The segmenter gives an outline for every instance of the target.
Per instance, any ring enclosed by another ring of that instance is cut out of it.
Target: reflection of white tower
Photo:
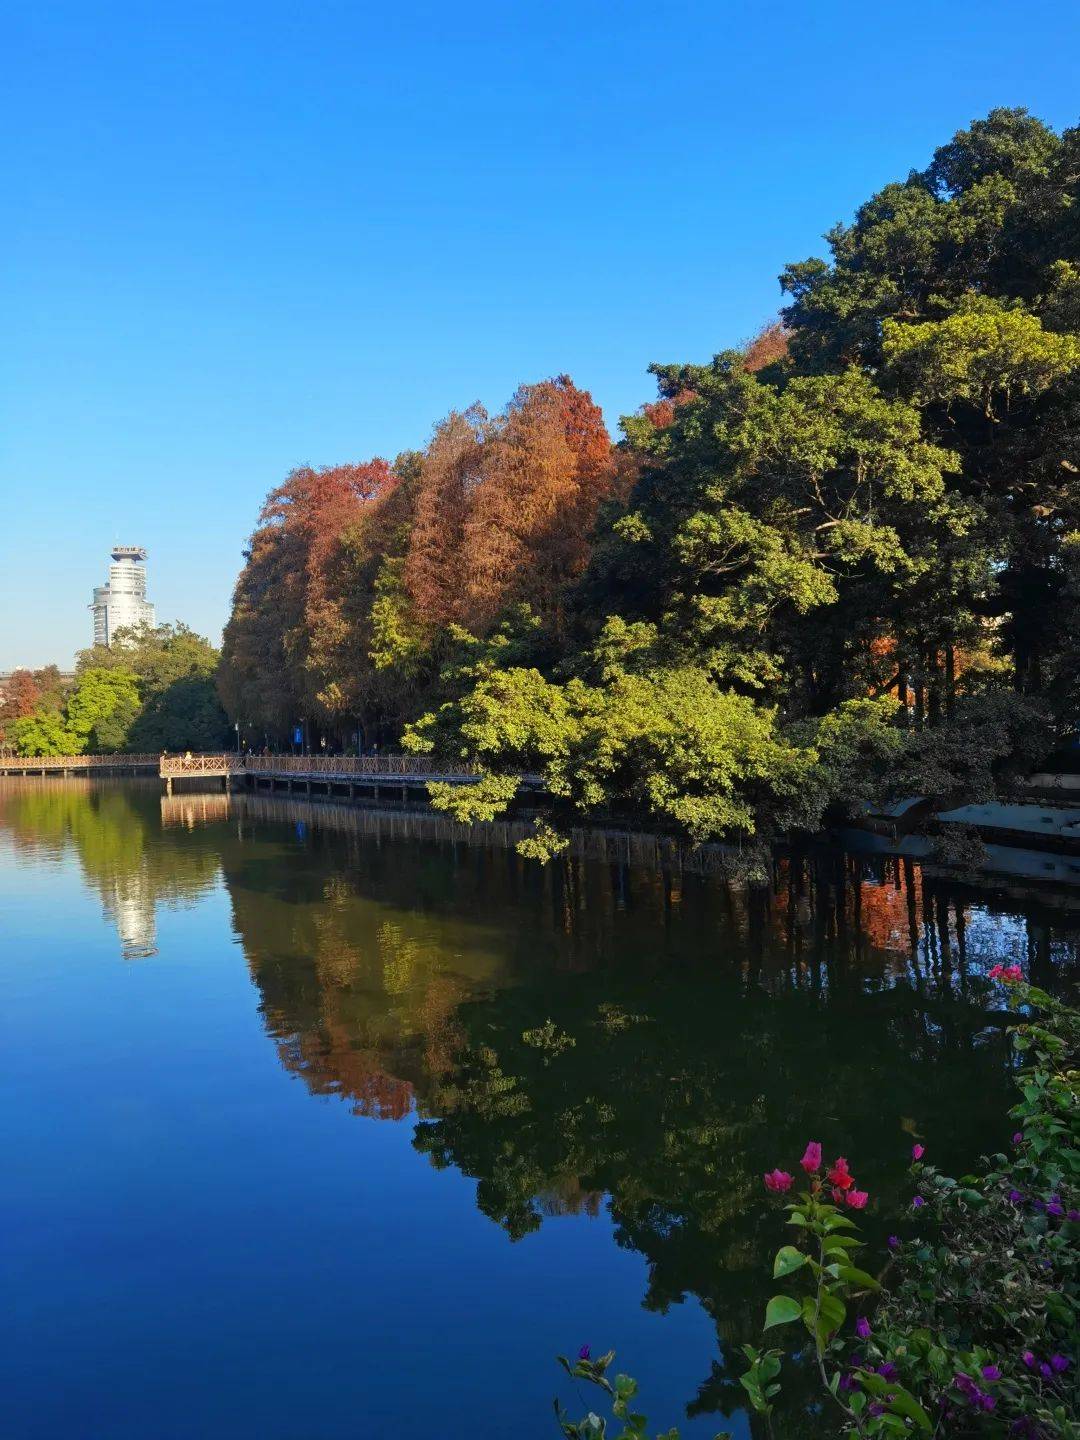
[[[153,887],[144,866],[136,871],[114,875],[112,897],[104,896],[104,911],[116,926],[121,945],[121,953],[125,960],[146,958],[157,953],[155,900]]]
[[[146,599],[147,575],[145,564],[147,553],[144,548],[136,546],[117,546],[113,548],[107,584],[94,588],[91,609],[93,613],[93,643],[110,647],[118,630],[145,624],[152,627],[155,623],[155,607]]]

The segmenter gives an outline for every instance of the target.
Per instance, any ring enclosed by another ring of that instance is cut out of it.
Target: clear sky
[[[671,4],[577,0],[379,4],[254,0],[112,3],[102,0],[0,4],[3,63],[3,352],[0,358],[0,666],[67,662],[89,636],[88,602],[116,539],[146,545],[159,619],[181,619],[218,638],[245,540],[264,493],[293,466],[356,460],[422,445],[436,417],[478,399],[497,409],[518,383],[566,371],[602,403],[610,425],[650,396],[649,361],[699,360],[750,335],[781,303],[776,278],[783,264],[822,251],[821,234],[882,184],[926,162],[935,145],[995,105],[1025,105],[1059,129],[1080,120],[1080,6],[1065,0],[868,3],[702,0]]]

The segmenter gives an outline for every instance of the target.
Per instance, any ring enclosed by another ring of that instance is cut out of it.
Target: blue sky
[[[925,163],[936,144],[996,104],[1024,104],[1058,128],[1080,120],[1080,7],[1066,3],[765,3],[480,4],[246,3],[9,3],[2,10],[5,258],[0,277],[5,342],[0,360],[0,474],[6,522],[0,532],[0,667],[68,661],[89,636],[88,602],[116,538],[147,546],[157,613],[218,637],[245,540],[264,493],[295,465],[355,460],[421,445],[436,418],[477,398],[497,409],[519,382],[567,371],[602,403],[610,425],[651,395],[650,360],[701,360],[749,335],[778,307],[781,265],[822,251],[820,235],[883,183]]]

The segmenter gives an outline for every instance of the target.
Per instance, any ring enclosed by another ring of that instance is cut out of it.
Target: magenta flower
[[[884,1362],[876,1367],[876,1373],[888,1381],[896,1378],[897,1372],[896,1366],[891,1362]]]
[[[912,1160],[917,1162],[921,1159],[925,1152],[924,1147],[920,1144],[916,1143],[912,1148]]]
[[[812,1141],[807,1144],[805,1152],[799,1163],[807,1174],[815,1174],[820,1168],[822,1161],[822,1148],[820,1142]]]
[[[581,1346],[578,1352],[578,1359],[582,1361],[586,1361],[590,1359],[591,1353],[590,1345],[586,1343]]]
[[[764,1181],[766,1189],[773,1193],[785,1192],[789,1190],[793,1183],[793,1175],[776,1168],[771,1172],[764,1173]]]
[[[1021,1357],[1024,1364],[1027,1368],[1032,1369],[1036,1367],[1036,1358],[1034,1354],[1031,1350],[1024,1350]]]
[[[846,1191],[854,1185],[854,1178],[849,1172],[847,1159],[841,1156],[837,1159],[832,1167],[827,1173],[827,1178],[834,1187]]]
[[[852,1189],[846,1193],[846,1203],[849,1208],[860,1210],[864,1209],[868,1200],[868,1192]]]
[[[992,980],[1000,980],[1004,983],[1016,983],[1022,980],[1023,974],[1021,967],[1017,965],[1004,966],[999,963],[992,967],[987,976]]]
[[[899,1250],[901,1242],[898,1236],[894,1235],[889,1235],[887,1242],[888,1248],[893,1251]]]
[[[1052,1370],[1056,1373],[1062,1373],[1069,1368],[1070,1363],[1070,1359],[1064,1355],[1056,1352],[1050,1359],[1050,1363]]]
[[[858,1336],[862,1339],[867,1339],[871,1336],[872,1332],[871,1326],[865,1317],[859,1316],[855,1325],[855,1329]]]
[[[912,1205],[914,1209],[921,1209],[925,1204],[925,1200],[920,1194],[913,1197]]]
[[[1024,1137],[1023,1132],[1019,1131],[1014,1133],[1011,1138],[1011,1142],[1014,1146],[1018,1146],[1023,1143]]]
[[[1001,1379],[1001,1370],[995,1365],[991,1364],[983,1367],[981,1371],[984,1380],[992,1383]]]
[[[997,1403],[995,1397],[982,1390],[971,1377],[962,1372],[954,1375],[954,1384],[971,1404],[988,1412],[993,1410]]]

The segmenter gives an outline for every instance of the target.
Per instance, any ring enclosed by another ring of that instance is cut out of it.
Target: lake
[[[810,1137],[845,1155],[874,1202],[866,1226],[876,1238],[899,1226],[913,1136],[945,1167],[967,1167],[1008,1136],[1009,1053],[987,968],[1006,959],[1049,986],[1077,973],[1080,909],[1062,892],[1011,894],[962,886],[904,863],[822,853],[779,859],[770,890],[731,886],[719,875],[568,856],[545,868],[519,858],[494,828],[486,845],[439,818],[253,795],[160,795],[155,782],[0,781],[0,1102],[7,1164],[1,1194],[5,1325],[0,1402],[4,1433],[20,1437],[363,1437],[556,1436],[551,1396],[582,1410],[553,1357],[614,1346],[655,1426],[679,1425],[684,1437],[755,1433],[741,1407],[737,1344],[756,1340],[782,1226],[760,1183],[763,1170],[794,1165]],[[814,1435],[810,1384],[791,1371],[792,1406],[777,1433]]]

